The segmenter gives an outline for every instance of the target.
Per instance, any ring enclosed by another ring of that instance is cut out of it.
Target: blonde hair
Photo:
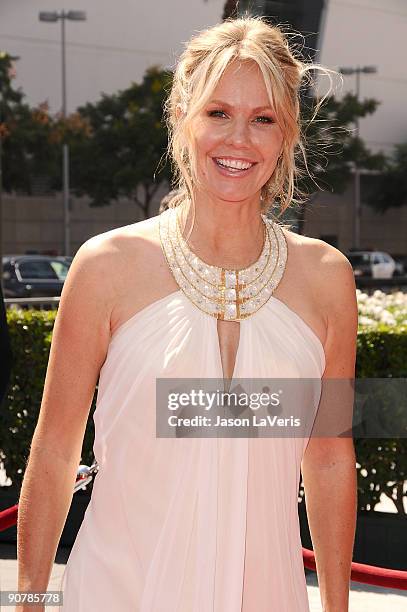
[[[312,83],[311,71],[320,70],[327,74],[331,85],[328,92],[316,105],[311,121],[314,119],[321,105],[331,92],[332,82],[330,75],[333,71],[317,64],[304,62],[295,49],[291,49],[286,35],[281,27],[269,24],[263,16],[247,16],[227,20],[192,37],[180,57],[175,70],[171,90],[164,106],[165,115],[169,136],[167,155],[171,157],[174,176],[174,187],[178,190],[167,206],[173,208],[188,200],[194,205],[193,186],[198,184],[193,134],[191,128],[192,121],[207,103],[226,68],[234,60],[252,60],[259,66],[265,85],[283,135],[282,153],[271,176],[261,190],[261,208],[267,214],[278,201],[281,215],[292,202],[301,203],[300,196],[307,195],[299,191],[296,183],[303,172],[298,166],[296,159],[299,152],[302,156],[306,170],[310,177],[305,150],[305,140],[301,127],[299,94],[302,83]]]

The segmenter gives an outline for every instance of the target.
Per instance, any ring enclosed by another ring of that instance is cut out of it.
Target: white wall
[[[360,134],[374,152],[381,150],[391,152],[393,143],[407,142],[407,3],[403,0],[327,0],[326,13],[319,43],[319,62],[337,70],[340,66],[377,65],[377,74],[361,75],[360,99],[369,97],[379,99],[382,103],[374,114],[360,120]],[[356,76],[344,76],[342,93],[349,91],[355,92],[356,84]]]
[[[140,81],[146,68],[154,64],[171,67],[182,48],[182,43],[188,40],[194,31],[213,25],[221,20],[225,0],[99,0],[0,0],[0,48],[21,58],[16,64],[17,73],[16,84],[22,87],[32,105],[48,99],[53,112],[61,109],[61,68],[60,23],[51,24],[39,22],[38,17],[39,10],[86,10],[87,22],[67,22],[67,52],[68,112],[82,104],[98,99],[102,91],[109,93],[125,88],[133,81]]]

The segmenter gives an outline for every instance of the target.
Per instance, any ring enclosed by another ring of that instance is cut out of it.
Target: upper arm
[[[318,267],[316,286],[319,301],[326,323],[326,339],[324,345],[326,365],[322,381],[321,398],[312,435],[307,447],[305,460],[320,465],[330,465],[338,461],[354,461],[353,439],[349,434],[341,437],[338,434],[348,431],[352,426],[353,403],[358,321],[358,311],[356,289],[352,266],[344,254],[332,246],[322,243]]]
[[[108,242],[96,236],[83,244],[75,255],[64,284],[54,326],[43,394],[37,426],[34,434],[33,443],[49,450],[70,461],[79,461],[84,433],[100,369],[105,359],[110,338],[110,315],[112,307],[113,295],[108,267],[111,260]]]
[[[324,348],[326,356],[326,366],[323,378],[355,378],[356,344],[358,324],[358,311],[356,289],[352,266],[346,256],[335,248],[327,244],[321,259],[319,281],[319,291],[327,325],[327,333]]]

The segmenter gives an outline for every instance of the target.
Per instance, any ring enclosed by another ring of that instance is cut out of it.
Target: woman
[[[307,67],[295,58],[280,30],[255,17],[227,21],[193,37],[179,60],[167,106],[171,148],[180,187],[166,211],[156,217],[95,236],[82,245],[74,259],[64,287],[54,332],[42,404],[21,495],[19,518],[19,589],[45,590],[59,538],[68,512],[91,400],[100,373],[93,448],[99,465],[91,500],[63,577],[64,611],[217,612],[309,611],[301,550],[297,509],[299,475],[302,468],[324,611],[347,611],[350,567],[354,537],[356,488],[354,451],[351,438],[235,438],[227,437],[166,438],[155,435],[156,378],[222,379],[354,377],[357,318],[356,295],[351,265],[341,252],[322,241],[299,236],[262,215],[278,202],[282,211],[292,202],[295,173],[294,154],[301,146],[297,92]],[[35,475],[47,473],[47,478],[37,482]]]

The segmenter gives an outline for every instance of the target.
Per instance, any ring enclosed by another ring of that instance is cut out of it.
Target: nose
[[[229,123],[228,130],[225,139],[225,144],[237,147],[246,147],[250,146],[250,132],[248,124],[246,118],[236,118]]]

